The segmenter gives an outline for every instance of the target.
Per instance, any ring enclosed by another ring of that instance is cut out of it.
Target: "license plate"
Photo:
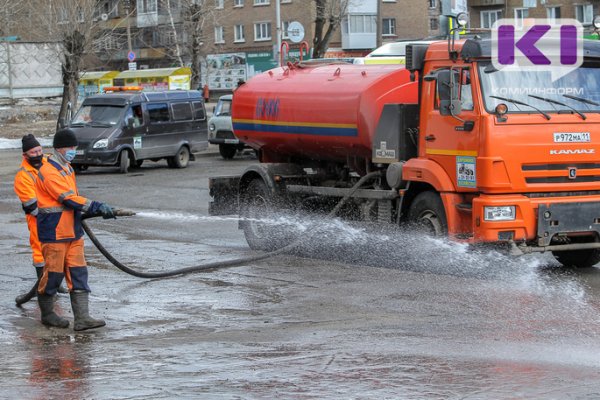
[[[76,150],[76,155],[84,155],[85,153],[85,151],[83,150]]]
[[[590,132],[559,132],[554,134],[554,143],[583,143],[590,142]]]
[[[227,144],[238,144],[239,142],[239,140],[237,139],[224,139],[224,142]]]

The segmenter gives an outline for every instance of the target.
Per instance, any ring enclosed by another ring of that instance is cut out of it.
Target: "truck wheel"
[[[190,151],[186,146],[182,146],[178,151],[176,155],[167,159],[169,167],[174,168],[185,168],[188,166],[190,159]]]
[[[553,256],[563,265],[567,267],[587,268],[591,267],[600,262],[600,249],[587,249],[585,250],[562,251],[560,252],[552,252]]]
[[[448,231],[446,216],[442,200],[438,194],[430,191],[418,194],[411,204],[408,215],[408,220],[415,224],[418,229],[431,236],[446,236]]]
[[[264,182],[258,179],[251,181],[241,200],[240,209],[241,225],[247,242],[252,250],[256,250],[271,251],[284,246],[287,242],[287,235],[281,224],[276,223],[277,218],[274,214],[276,209],[276,201]]]
[[[128,171],[129,165],[129,158],[128,151],[126,150],[122,150],[119,155],[119,172],[125,175]]]
[[[132,158],[131,160],[130,158],[129,168],[132,169],[140,168],[143,163],[143,160],[136,160]]]
[[[233,159],[237,151],[237,147],[233,145],[223,144],[219,144],[219,152],[223,159]]]

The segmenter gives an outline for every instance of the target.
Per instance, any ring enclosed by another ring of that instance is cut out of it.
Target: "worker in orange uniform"
[[[35,183],[38,177],[38,171],[44,161],[43,151],[41,145],[33,134],[28,134],[22,137],[23,160],[14,180],[14,188],[15,192],[21,201],[22,207],[25,213],[30,236],[29,240],[33,258],[33,264],[38,279],[42,276],[44,261],[41,249],[41,245],[38,239],[36,217],[38,212],[37,203],[37,197],[35,191]],[[58,290],[61,293],[67,293],[67,290],[61,285]]]
[[[22,137],[22,143],[23,159],[14,181],[14,189],[21,202],[24,213],[25,211],[28,228],[30,233],[30,244],[33,255],[33,265],[36,271],[37,277],[40,278],[43,270],[44,261],[37,233],[36,216],[38,212],[37,197],[35,191],[35,185],[38,175],[38,169],[42,166],[43,160],[43,153],[41,145],[31,133]]]
[[[210,98],[209,86],[206,83],[203,88],[203,96],[205,103],[208,103]]]
[[[38,204],[37,229],[45,262],[43,273],[38,286],[38,300],[40,307],[42,324],[63,328],[67,328],[70,322],[54,313],[53,297],[64,277],[68,286],[74,318],[74,330],[78,331],[105,326],[105,320],[90,318],[88,307],[90,289],[88,285],[88,273],[84,254],[83,231],[81,223],[82,215],[95,216],[101,215],[104,219],[115,218],[112,208],[106,204],[90,200],[78,194],[74,171],[70,164],[76,153],[77,140],[73,131],[67,128],[57,131],[53,140],[54,153],[47,158],[40,168],[36,185]]]

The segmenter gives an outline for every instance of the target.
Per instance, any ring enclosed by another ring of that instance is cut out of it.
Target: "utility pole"
[[[276,42],[276,49],[275,53],[277,58],[276,59],[277,64],[281,67],[281,53],[280,55],[281,49],[282,40],[281,29],[281,19],[280,0],[276,0],[275,2],[276,6],[276,37],[277,35]]]
[[[128,49],[128,53],[133,51],[132,50],[131,32],[130,23],[130,22],[131,0],[124,0],[124,5],[126,13],[127,23],[127,35]]]

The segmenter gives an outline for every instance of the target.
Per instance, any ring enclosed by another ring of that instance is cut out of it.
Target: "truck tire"
[[[288,242],[288,236],[282,226],[272,223],[278,218],[274,215],[277,208],[275,199],[273,195],[261,179],[255,179],[251,181],[242,197],[240,207],[240,216],[242,219],[241,225],[247,242],[252,250],[272,251],[285,246]]]
[[[235,145],[225,144],[219,144],[219,152],[223,159],[233,159],[237,151],[237,147]]]
[[[129,165],[129,158],[128,151],[126,150],[122,150],[119,154],[119,172],[125,175],[128,171]]]
[[[429,235],[437,237],[446,236],[448,231],[446,215],[442,200],[437,193],[430,191],[426,191],[417,195],[410,205],[408,216],[409,221],[414,224],[417,229]]]
[[[565,267],[588,268],[593,266],[600,262],[600,249],[587,249],[585,250],[562,251],[560,252],[552,252],[553,256]]]
[[[185,168],[188,166],[190,159],[190,151],[186,146],[182,146],[178,151],[175,156],[171,157],[167,159],[168,166],[171,168]]]

